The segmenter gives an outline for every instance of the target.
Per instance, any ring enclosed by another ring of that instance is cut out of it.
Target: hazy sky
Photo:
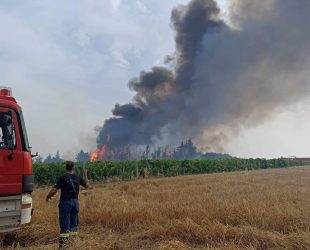
[[[12,86],[14,95],[23,108],[30,141],[33,151],[45,156],[49,152],[54,153],[58,150],[67,160],[82,148],[88,151],[95,149],[95,127],[102,125],[104,120],[111,116],[111,110],[116,103],[125,104],[131,99],[132,94],[127,87],[127,83],[130,78],[137,76],[140,70],[146,70],[155,65],[162,64],[166,55],[174,52],[173,33],[170,26],[170,13],[172,8],[189,0],[91,0],[44,1],[36,0],[1,0],[0,5],[0,56],[0,85]],[[254,128],[243,131],[240,136],[231,141],[226,150],[231,154],[244,157],[274,157],[294,155],[301,156],[310,156],[308,139],[310,135],[310,100],[302,100],[287,110],[282,110],[271,120]]]

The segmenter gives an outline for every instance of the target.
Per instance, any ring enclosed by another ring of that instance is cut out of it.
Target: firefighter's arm
[[[49,192],[46,197],[46,202],[47,202],[56,194],[58,190],[57,190],[54,186]]]

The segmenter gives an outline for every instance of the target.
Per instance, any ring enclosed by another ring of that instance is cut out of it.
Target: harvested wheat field
[[[310,168],[306,167],[216,174],[141,180],[126,182],[113,182],[103,185],[95,185],[90,189],[81,193],[80,198],[80,235],[71,249],[160,249],[164,250],[173,249],[310,249]],[[56,249],[58,244],[53,240],[58,234],[57,209],[57,199],[46,205],[45,198],[48,188],[37,188],[34,194],[34,200],[35,212],[32,224],[19,231],[15,237],[15,241],[10,237],[2,244],[5,249],[14,247],[26,249]]]

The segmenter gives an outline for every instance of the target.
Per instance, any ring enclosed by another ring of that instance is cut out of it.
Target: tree
[[[150,146],[148,145],[147,145],[142,155],[142,160],[145,160],[149,159],[150,150]]]
[[[162,155],[163,156],[161,147],[157,147],[159,148],[155,149],[151,155],[151,158],[154,159],[162,159]]]
[[[180,146],[177,147],[173,155],[175,159],[193,159],[198,157],[197,149],[193,144],[191,139],[189,138],[188,140],[184,142],[182,141]]]
[[[44,163],[51,163],[52,162],[52,158],[51,154],[47,154],[49,155],[45,158]]]
[[[63,161],[65,160],[61,159],[59,151],[57,151],[57,152],[54,158],[53,157],[53,162],[57,162],[55,163],[61,162],[65,162]]]
[[[89,157],[90,157],[89,153],[85,152],[82,150],[75,156],[77,157],[75,157],[77,162],[81,162],[85,163],[89,161]]]
[[[60,156],[60,154],[58,150],[55,156],[53,156],[50,154],[48,154],[48,155],[44,161],[44,163],[55,163],[64,162],[64,161]]]

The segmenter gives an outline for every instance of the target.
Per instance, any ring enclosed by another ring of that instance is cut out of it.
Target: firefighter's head
[[[66,169],[68,172],[72,172],[74,169],[74,162],[72,161],[66,161]]]

